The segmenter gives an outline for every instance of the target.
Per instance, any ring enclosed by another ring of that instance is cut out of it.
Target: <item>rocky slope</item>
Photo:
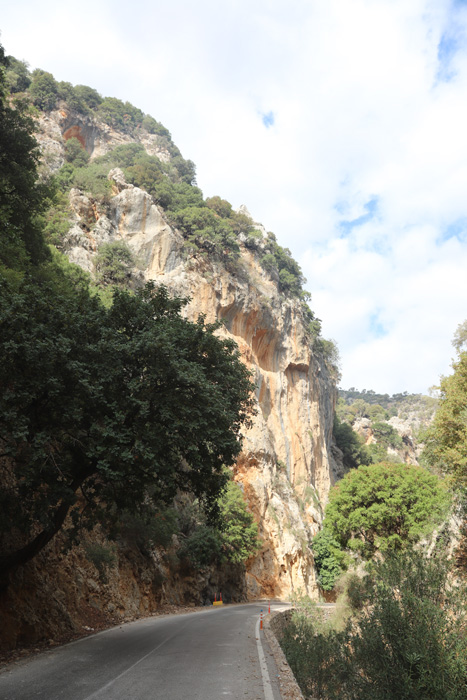
[[[301,589],[316,597],[315,575],[312,556],[308,546],[311,537],[318,529],[333,474],[331,446],[335,390],[334,381],[321,354],[313,350],[313,343],[306,331],[299,301],[279,295],[277,280],[262,268],[254,251],[247,249],[240,234],[241,258],[234,272],[195,253],[187,254],[183,236],[169,224],[164,212],[145,191],[127,183],[121,170],[111,169],[112,195],[107,204],[98,203],[86,193],[75,189],[70,192],[70,203],[73,214],[69,232],[64,240],[64,249],[70,260],[94,274],[97,251],[104,242],[123,241],[129,246],[139,267],[132,270],[130,284],[139,285],[148,279],[167,285],[175,294],[191,297],[185,313],[193,320],[203,313],[209,322],[221,318],[225,324],[222,332],[236,340],[245,363],[252,369],[257,387],[257,411],[252,428],[245,433],[243,451],[235,471],[259,526],[264,545],[259,555],[248,563],[248,595],[287,595],[294,590]],[[171,156],[156,137],[141,130],[135,139],[95,120],[75,114],[62,105],[61,109],[42,116],[38,123],[38,137],[46,164],[54,171],[64,162],[64,145],[67,138],[77,137],[93,159],[122,143],[138,140],[150,154],[167,161]]]

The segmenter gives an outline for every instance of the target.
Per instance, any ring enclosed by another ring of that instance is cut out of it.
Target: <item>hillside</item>
[[[387,394],[378,394],[371,390],[359,391],[353,388],[347,390],[339,389],[336,416],[338,423],[350,426],[359,437],[362,448],[363,461],[375,462],[384,460],[399,461],[411,464],[418,464],[418,459],[423,449],[423,433],[433,420],[438,403],[436,398],[419,394],[400,393],[391,396]],[[339,427],[335,433],[339,435]]]
[[[58,537],[38,557],[17,572],[2,607],[8,611],[7,635],[10,643],[34,642],[56,630],[95,626],[85,620],[119,619],[153,611],[162,603],[201,603],[221,589],[231,598],[287,595],[300,588],[315,598],[318,593],[313,559],[309,545],[319,528],[329,488],[341,468],[331,444],[337,375],[335,347],[320,336],[320,325],[308,305],[300,268],[274,235],[255,222],[244,207],[237,212],[221,197],[204,198],[196,184],[194,164],[182,157],[166,128],[128,103],[102,97],[89,87],[56,82],[51,75],[39,70],[30,75],[23,63],[12,60],[5,76],[13,100],[26,100],[40,148],[41,181],[54,181],[43,220],[43,231],[54,260],[79,287],[86,284],[108,309],[115,289],[141,290],[147,282],[165,285],[171,294],[189,300],[181,313],[191,322],[202,316],[207,324],[221,320],[218,336],[236,343],[256,385],[254,415],[243,430],[243,448],[232,471],[257,525],[261,546],[256,554],[253,546],[245,569],[241,559],[212,567],[213,539],[201,567],[180,554],[189,539],[206,532],[201,515],[192,512],[195,504],[180,500],[172,505],[178,525],[141,540],[133,522],[117,538],[101,527],[68,550],[65,538]]]

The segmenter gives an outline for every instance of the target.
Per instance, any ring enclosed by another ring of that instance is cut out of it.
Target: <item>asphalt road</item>
[[[211,608],[195,613],[146,619],[114,628],[46,652],[36,657],[7,666],[0,674],[0,700],[224,700],[280,700],[277,669],[263,632],[259,632],[259,614],[262,606],[266,613],[266,607],[259,604],[249,604]],[[283,609],[283,605],[270,608]]]

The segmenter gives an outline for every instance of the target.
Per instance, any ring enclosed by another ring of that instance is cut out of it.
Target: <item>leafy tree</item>
[[[368,559],[377,551],[396,550],[415,542],[432,528],[442,519],[446,512],[448,504],[448,498],[445,488],[439,479],[421,467],[404,464],[384,463],[362,466],[347,473],[331,490],[328,504],[325,513],[325,525],[343,548],[349,548],[359,552]]]
[[[337,445],[342,451],[344,464],[347,469],[353,469],[362,465],[367,465],[371,463],[371,459],[368,452],[362,440],[356,432],[351,427],[348,423],[342,422],[336,413],[334,418],[333,433]]]
[[[7,87],[10,93],[18,93],[27,90],[31,83],[31,79],[27,63],[24,62],[17,59],[12,56],[8,56],[8,66],[5,77]]]
[[[51,110],[55,108],[57,100],[59,96],[58,90],[58,86],[52,74],[48,72],[39,69],[35,69],[32,74],[32,80],[29,91],[33,101],[33,104],[43,111]]]
[[[76,85],[74,88],[74,92],[80,103],[84,103],[88,108],[92,110],[96,110],[102,102],[104,100],[101,96],[96,90],[85,85]]]
[[[194,566],[207,566],[228,561],[238,564],[242,563],[256,552],[261,546],[258,537],[258,530],[251,514],[246,507],[241,488],[236,482],[229,478],[225,490],[218,499],[219,515],[218,525],[207,524],[205,515],[195,508],[192,514],[191,521],[186,528],[188,535],[178,553],[181,558],[185,558]]]
[[[225,558],[234,563],[241,563],[254,554],[261,547],[258,538],[258,529],[251,513],[247,510],[241,487],[235,481],[231,480],[227,484],[226,489],[219,501],[221,524],[221,536]]]
[[[397,448],[401,448],[403,444],[402,439],[395,429],[391,425],[385,422],[377,421],[371,424],[372,430],[378,442],[383,444],[388,447]]]
[[[49,257],[40,232],[40,215],[46,206],[45,196],[49,192],[46,186],[38,183],[37,167],[39,156],[39,151],[33,135],[34,125],[32,120],[21,105],[12,108],[7,105],[3,96],[5,76],[3,69],[0,78],[0,271],[6,267],[24,270],[31,261],[36,263]],[[0,68],[4,68],[9,64],[0,45]]]
[[[458,325],[452,343],[459,354],[467,343],[467,320],[462,323]]]
[[[74,167],[83,167],[88,163],[89,159],[89,155],[78,139],[73,137],[66,141],[65,148],[65,158],[67,162],[72,163]]]
[[[455,482],[464,488],[467,484],[467,352],[459,352],[458,358],[453,364],[453,375],[441,378],[439,405],[432,424],[428,430],[425,437],[426,446],[422,458],[429,464],[452,476]]]
[[[218,326],[190,322],[180,316],[185,300],[170,298],[166,290],[149,286],[133,296],[123,291],[115,292],[113,305],[107,310],[85,292],[67,296],[48,285],[27,282],[15,292],[4,281],[0,285],[0,432],[2,449],[1,542],[0,568],[5,572],[31,559],[56,535],[69,513],[76,527],[105,521],[115,507],[135,512],[147,500],[170,503],[178,490],[191,491],[212,509],[225,481],[221,465],[231,463],[240,450],[240,430],[252,407],[250,375],[239,358],[235,343],[213,335]]]
[[[122,286],[128,281],[130,274],[131,268],[134,264],[134,260],[133,255],[127,245],[122,241],[116,241],[111,243],[106,243],[100,246],[96,260],[97,278],[100,283],[106,285],[110,284]]]
[[[323,590],[328,591],[333,589],[336,581],[346,567],[347,566],[346,557],[339,544],[327,528],[323,528],[314,536],[311,547],[315,563],[318,573],[318,580],[319,584]]]

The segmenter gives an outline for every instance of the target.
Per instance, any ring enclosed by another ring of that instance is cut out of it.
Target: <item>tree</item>
[[[369,464],[371,459],[365,446],[362,439],[352,428],[348,423],[342,422],[336,413],[334,418],[333,433],[337,446],[342,450],[344,464],[347,469],[351,469],[356,468],[362,464]]]
[[[134,259],[130,249],[123,241],[116,241],[111,243],[106,243],[100,246],[96,260],[96,264],[98,280],[101,284],[107,284],[122,285],[129,279],[131,268],[134,264]]]
[[[29,91],[35,106],[44,111],[51,110],[55,108],[57,100],[59,96],[58,91],[58,86],[52,74],[48,72],[39,69],[35,69],[32,74],[32,81]]]
[[[37,169],[39,154],[37,143],[33,135],[33,121],[27,114],[24,105],[19,104],[14,108],[8,106],[3,97],[5,77],[2,70],[0,74],[0,260],[0,271],[6,267],[24,270],[30,262],[36,263],[49,257],[41,235],[40,226],[40,215],[46,206],[47,187],[37,182]],[[5,58],[3,49],[0,45],[0,69],[9,65]]]
[[[442,482],[424,468],[405,464],[383,463],[362,466],[347,473],[344,478],[332,488],[325,514],[325,525],[343,548],[349,548],[360,552],[364,557],[369,558],[378,550],[383,551],[400,549],[416,541],[438,523],[446,512],[448,501],[447,493]]]
[[[439,405],[432,424],[426,433],[425,440],[426,447],[423,453],[423,459],[429,464],[452,476],[457,484],[465,488],[467,484],[467,352],[460,352],[457,360],[453,364],[453,375],[441,378]]]
[[[319,584],[323,590],[328,591],[332,590],[336,581],[346,566],[346,556],[333,536],[327,528],[323,528],[314,536],[311,547],[315,563],[318,573],[318,580]]]
[[[251,513],[247,510],[241,487],[235,481],[230,480],[219,502],[221,519],[221,535],[224,552],[224,556],[233,563],[239,563],[243,562],[255,553],[261,547],[258,538],[258,529]]]
[[[84,291],[66,297],[48,285],[27,282],[15,292],[4,281],[0,286],[0,443],[2,447],[0,522],[1,541],[0,570],[7,571],[33,558],[58,532],[69,514],[76,528],[104,520],[114,508],[134,511],[149,499],[158,504],[171,501],[178,491],[190,491],[212,509],[225,483],[223,464],[231,464],[241,448],[240,431],[252,407],[252,383],[234,342],[216,337],[217,325],[205,324],[203,318],[192,324],[180,315],[186,300],[170,298],[166,289],[148,286],[133,296],[126,291],[116,291],[111,309],[105,309]]]
[[[67,162],[72,163],[74,167],[80,167],[84,166],[88,163],[90,156],[77,138],[73,137],[66,141],[65,148],[65,158]]]
[[[429,560],[421,551],[410,550],[392,554],[373,564],[370,574],[361,581],[357,614],[351,617],[342,631],[320,628],[313,617],[296,611],[286,629],[281,643],[291,667],[306,697],[317,697],[329,700],[440,700],[467,700],[467,641],[465,633],[467,618],[465,584],[452,585],[453,577],[452,563],[439,553]]]

